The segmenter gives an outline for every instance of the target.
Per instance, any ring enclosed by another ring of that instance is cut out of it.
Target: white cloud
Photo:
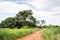
[[[19,11],[26,10],[30,9],[31,8],[27,5],[25,4],[17,4],[13,2],[5,1],[4,2],[0,2],[0,21],[4,20],[5,18],[15,16],[17,12],[18,13]]]
[[[5,2],[0,2],[0,11],[8,12],[12,12],[16,13],[16,12],[21,10],[30,9],[28,6],[29,5],[23,4],[17,4],[13,2],[9,2],[7,1]]]
[[[35,0],[31,2],[27,2],[30,3],[32,6],[34,6],[36,9],[39,10],[34,12],[35,13],[34,15],[35,15],[35,17],[40,20],[42,19],[46,20],[46,22],[47,24],[56,24],[56,25],[60,25],[59,21],[60,22],[60,19],[59,19],[60,17],[59,15],[60,15],[60,6],[59,5],[60,3],[57,2],[60,2],[59,0],[56,0],[54,1],[54,0]],[[56,1],[58,1],[56,2]],[[57,14],[55,15],[55,14]],[[58,15],[56,16],[56,15]]]
[[[26,2],[28,3],[35,7],[37,9],[43,9],[49,6],[48,4],[48,0],[34,0],[30,2]]]
[[[60,6],[59,5],[60,4],[59,2],[60,2],[60,1],[57,0],[31,0],[31,1],[27,1],[26,3],[28,4],[17,4],[15,2],[12,2],[10,1],[10,2],[9,1],[0,2],[0,15],[1,15],[0,21],[1,19],[4,19],[4,17],[6,18],[7,17],[10,15],[10,16],[14,16],[17,12],[21,10],[25,10],[25,9],[32,9],[34,14],[34,17],[36,17],[37,20],[41,20],[43,19],[46,20],[46,22],[47,24],[57,24],[60,25],[59,21],[60,22],[60,19],[59,18],[60,18],[60,16],[58,16],[58,15],[60,15]],[[31,8],[31,6],[33,6],[33,8]],[[30,7],[29,4],[31,5]],[[1,13],[3,13],[2,15]],[[5,16],[4,14],[6,14]],[[56,4],[56,5],[55,5]],[[35,10],[36,9],[36,10]],[[10,13],[10,14],[9,14]],[[13,14],[12,14],[13,13]],[[57,16],[56,15],[57,15]]]

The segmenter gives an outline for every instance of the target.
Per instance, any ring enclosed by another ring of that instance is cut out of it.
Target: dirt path
[[[18,39],[16,40],[43,40],[42,35],[41,37],[41,33],[44,31],[42,30],[40,30],[36,32],[26,36]]]

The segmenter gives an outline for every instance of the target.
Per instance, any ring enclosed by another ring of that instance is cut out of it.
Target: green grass
[[[28,29],[12,29],[4,28],[0,28],[0,40],[16,40],[16,39],[24,36],[32,33],[38,30],[39,29],[35,28],[33,29],[34,28],[30,29],[32,28]]]
[[[42,37],[46,40],[60,40],[60,27],[54,27],[56,28],[53,27],[51,28],[45,28],[43,34],[42,32]]]

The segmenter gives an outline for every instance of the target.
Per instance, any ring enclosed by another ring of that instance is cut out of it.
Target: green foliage
[[[24,36],[32,33],[38,30],[39,29],[12,29],[4,28],[0,28],[0,40],[16,40],[16,39]]]
[[[33,22],[28,21],[24,22],[27,24],[24,24],[30,27],[36,27],[36,24]]]
[[[24,29],[28,29],[30,27],[26,26],[24,26],[20,28]]]
[[[0,25],[0,29],[2,27],[1,23]]]
[[[45,24],[45,20],[41,20],[40,28],[41,27],[42,27],[43,24]]]
[[[16,14],[16,18],[18,19],[22,19],[26,21],[27,18],[31,15],[32,15],[32,11],[30,10],[26,10],[18,12],[18,14]]]
[[[60,40],[60,27],[53,27],[51,28],[45,28],[45,30],[42,34],[42,35],[45,39],[46,40]]]
[[[31,15],[33,14],[31,10],[26,10],[22,11],[17,14],[16,15],[17,18],[20,19],[24,20],[24,24],[23,22],[24,26],[34,26],[36,27],[36,18],[35,18]],[[28,19],[28,20],[27,21],[27,19]],[[29,20],[30,20],[30,21],[29,22]],[[32,25],[30,25],[30,24],[31,24]]]
[[[36,18],[35,18],[31,15],[33,14],[31,10],[23,10],[25,11],[21,11],[17,13],[15,17],[9,17],[3,21],[1,23],[2,28],[22,28],[20,27],[25,26],[36,27]]]
[[[16,24],[16,19],[12,17],[10,17],[1,22],[1,24],[3,28],[8,28],[6,27],[10,28],[11,25],[11,28],[14,28]]]
[[[36,22],[36,19],[32,16],[29,17],[30,21],[31,22]]]

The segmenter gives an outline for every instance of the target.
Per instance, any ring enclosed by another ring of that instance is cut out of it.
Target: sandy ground
[[[40,30],[38,31],[33,33],[24,37],[17,39],[18,40],[43,40],[43,39],[41,35],[43,31],[44,30]]]

